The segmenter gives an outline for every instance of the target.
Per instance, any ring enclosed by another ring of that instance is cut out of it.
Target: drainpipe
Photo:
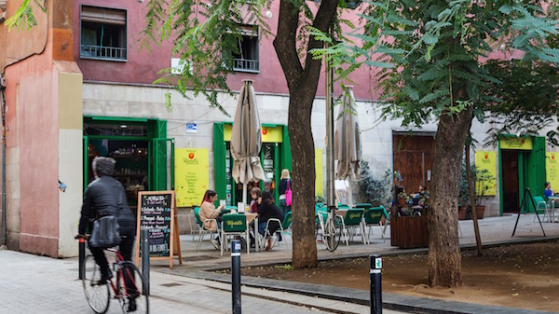
[[[1,102],[0,104],[1,108],[2,136],[2,176],[1,180],[2,188],[2,199],[1,203],[2,209],[2,246],[6,245],[7,234],[6,211],[6,148],[5,125],[5,108],[6,104],[5,99],[5,91],[6,85],[4,75],[0,73],[0,82]]]

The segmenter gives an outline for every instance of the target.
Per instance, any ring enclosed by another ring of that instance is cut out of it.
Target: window
[[[252,26],[242,26],[240,31],[242,36],[237,41],[237,51],[231,52],[233,59],[233,68],[235,71],[248,72],[259,72],[259,42],[258,29]]]
[[[81,17],[81,30],[80,57],[86,59],[96,59],[120,61],[127,61],[126,11],[113,9],[86,6],[82,6]]]

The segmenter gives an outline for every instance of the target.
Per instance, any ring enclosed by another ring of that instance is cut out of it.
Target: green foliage
[[[374,204],[379,203],[388,208],[392,200],[391,187],[392,173],[390,169],[387,169],[380,179],[374,175],[367,161],[362,160],[360,163],[360,178],[358,182],[361,194],[366,197],[366,203]]]
[[[171,38],[174,44],[173,53],[179,56],[184,67],[179,76],[171,75],[171,69],[161,70],[162,77],[155,83],[166,83],[172,85],[183,97],[187,97],[187,90],[193,90],[195,96],[202,94],[209,100],[210,106],[219,108],[223,113],[227,114],[218,102],[217,96],[220,91],[226,91],[232,96],[232,92],[227,85],[227,76],[233,72],[234,59],[233,54],[241,54],[239,42],[242,38],[244,29],[252,27],[264,37],[270,34],[270,29],[263,15],[270,5],[270,1],[262,0],[223,0],[206,3],[193,0],[151,0],[148,5],[145,27],[143,31],[142,47],[149,49],[152,42],[160,43]],[[168,104],[171,98],[167,98]]]
[[[23,0],[22,4],[16,11],[13,16],[9,17],[5,22],[10,31],[13,27],[17,27],[20,30],[27,29],[27,30],[36,25],[38,25],[32,9],[32,4],[31,0]],[[45,0],[32,0],[39,8],[42,12],[46,13]]]

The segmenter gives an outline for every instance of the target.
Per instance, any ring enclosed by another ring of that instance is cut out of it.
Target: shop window
[[[233,60],[233,70],[241,72],[259,72],[259,40],[258,29],[253,26],[241,26],[241,36],[237,38],[236,49],[232,49],[230,52]]]
[[[81,28],[80,57],[84,59],[97,59],[117,61],[127,61],[127,54],[126,11],[113,9],[86,6],[82,6],[81,17]]]

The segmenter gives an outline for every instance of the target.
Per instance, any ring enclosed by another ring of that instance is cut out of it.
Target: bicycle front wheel
[[[88,255],[83,261],[82,276],[82,282],[85,296],[89,305],[94,312],[98,314],[103,314],[107,312],[110,302],[110,290],[109,286],[106,282],[100,283],[102,275],[101,274],[100,268],[96,263],[92,255]]]
[[[341,233],[342,223],[340,217],[336,217],[333,219],[328,219],[324,227],[323,234],[324,239],[324,243],[328,251],[332,252],[336,250],[340,242],[341,237]]]
[[[125,289],[117,289],[124,291],[121,301],[121,305],[124,313],[130,313],[147,314],[149,313],[149,309],[148,286],[139,270],[134,263],[127,261],[120,263],[121,268],[119,272],[120,279],[117,284],[120,288],[124,281]]]

